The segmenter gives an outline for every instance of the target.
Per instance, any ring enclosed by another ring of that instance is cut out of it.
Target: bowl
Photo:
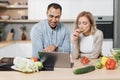
[[[3,15],[2,14],[1,19],[6,20],[10,19],[9,18],[9,16],[7,15]]]

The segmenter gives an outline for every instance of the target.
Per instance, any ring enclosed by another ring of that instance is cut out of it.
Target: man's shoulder
[[[60,22],[59,25],[60,25],[62,29],[68,29],[68,26],[67,26],[63,23]]]
[[[46,22],[46,20],[43,20],[39,22],[34,25],[40,25],[38,26],[43,25],[46,23]]]
[[[46,21],[44,20],[43,20],[39,22],[34,25],[33,28],[41,28],[45,25]]]
[[[67,26],[63,23],[59,22],[59,25],[61,25],[61,27],[65,27]]]

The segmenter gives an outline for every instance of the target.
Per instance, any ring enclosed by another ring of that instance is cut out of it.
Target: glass
[[[110,49],[111,53],[119,66],[120,66],[120,48],[112,48],[114,49]]]

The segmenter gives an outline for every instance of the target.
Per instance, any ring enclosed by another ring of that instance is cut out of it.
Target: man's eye
[[[60,18],[60,16],[57,16],[49,15],[50,18]]]
[[[51,16],[51,18],[55,16],[51,15],[49,15],[50,18]]]
[[[56,16],[56,18],[60,18],[60,16]]]

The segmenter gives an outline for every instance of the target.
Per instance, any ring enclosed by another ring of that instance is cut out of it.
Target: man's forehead
[[[57,9],[56,9],[52,7],[46,12],[51,13],[55,13],[60,14],[61,12],[59,8]]]

